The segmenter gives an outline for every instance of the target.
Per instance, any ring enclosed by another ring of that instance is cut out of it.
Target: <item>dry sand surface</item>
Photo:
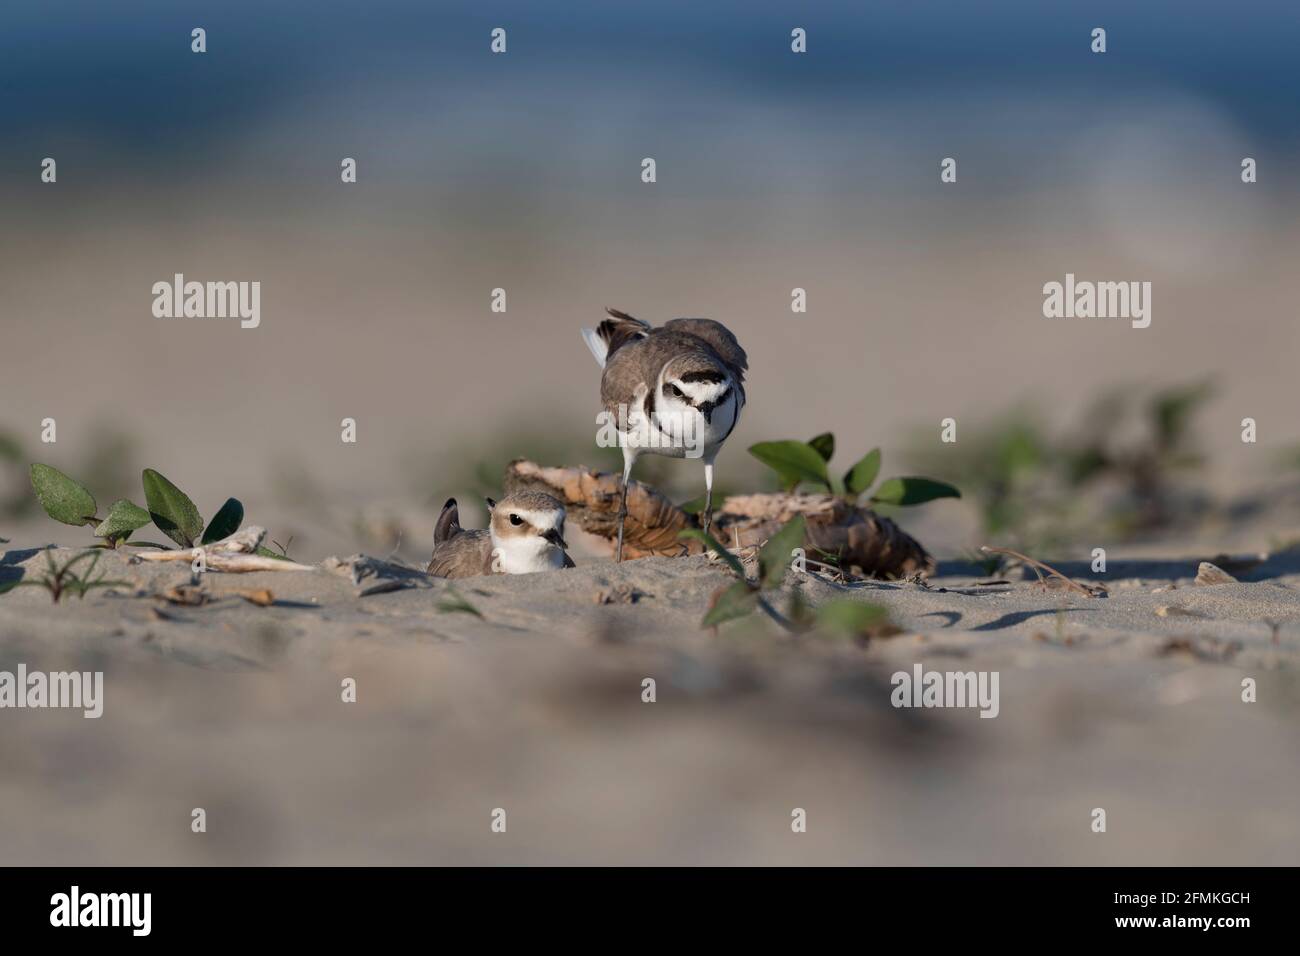
[[[103,670],[106,708],[98,721],[69,710],[9,710],[0,744],[0,816],[24,822],[0,833],[0,861],[6,864],[980,864],[1294,864],[1300,861],[1300,679],[1300,559],[1293,552],[1242,573],[1242,583],[1193,587],[1196,560],[1111,562],[1106,599],[1043,590],[1032,579],[992,585],[948,564],[928,583],[836,584],[790,571],[783,589],[800,588],[812,604],[842,597],[884,603],[904,633],[866,643],[819,636],[788,637],[762,617],[702,632],[698,621],[729,573],[708,557],[588,562],[571,571],[455,582],[482,616],[442,609],[449,583],[413,575],[410,588],[360,597],[348,576],[329,571],[206,576],[208,592],[270,587],[277,603],[264,608],[230,596],[199,607],[169,605],[150,595],[189,578],[184,566],[133,565],[110,553],[104,563],[131,586],[53,605],[43,589],[22,587],[0,596],[0,670]],[[926,669],[999,672],[1000,713],[982,720],[976,710],[894,709],[889,677],[920,662]],[[25,548],[5,554],[0,581],[41,576],[45,555]],[[192,808],[207,810],[207,833],[191,833]],[[807,833],[791,832],[792,809],[807,810]],[[1107,833],[1091,832],[1092,809],[1106,809]],[[343,678],[356,678],[357,703],[341,701]],[[1257,680],[1258,702],[1241,701],[1244,677]],[[493,809],[507,810],[507,832],[490,831]],[[643,678],[656,679],[657,701],[642,702]],[[1063,570],[1092,578],[1078,563]]]

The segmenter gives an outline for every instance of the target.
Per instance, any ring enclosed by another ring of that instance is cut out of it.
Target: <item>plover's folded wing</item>
[[[465,531],[435,546],[427,571],[429,575],[447,578],[462,578],[492,574],[492,540],[488,530]]]
[[[633,429],[635,416],[645,415],[648,419],[654,412],[654,394],[647,383],[655,381],[661,366],[653,367],[656,356],[649,353],[644,346],[622,351],[611,357],[602,375],[601,386],[601,400],[606,414],[620,432]]]
[[[702,318],[677,318],[667,322],[660,328],[665,332],[673,332],[691,335],[702,340],[712,348],[726,365],[738,382],[743,382],[744,374],[748,370],[747,356],[734,334],[722,324],[714,320]]]

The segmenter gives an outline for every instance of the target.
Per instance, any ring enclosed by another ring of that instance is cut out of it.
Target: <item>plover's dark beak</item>
[[[552,544],[562,549],[567,551],[567,545],[560,531],[556,529],[549,529],[542,534],[543,538]]]

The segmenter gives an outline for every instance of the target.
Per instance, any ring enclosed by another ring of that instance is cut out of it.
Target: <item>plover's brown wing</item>
[[[448,540],[436,544],[427,571],[429,575],[447,578],[462,578],[492,574],[492,542],[490,534],[487,530],[463,531]]]
[[[706,342],[724,363],[738,384],[743,382],[744,374],[748,370],[747,356],[734,334],[722,324],[714,320],[701,318],[678,318],[666,322],[657,332],[669,333],[673,332],[691,335]]]

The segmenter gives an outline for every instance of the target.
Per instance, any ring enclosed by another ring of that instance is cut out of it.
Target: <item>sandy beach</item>
[[[600,863],[815,864],[1295,864],[1300,856],[1300,768],[1294,744],[1300,701],[1300,555],[1278,555],[1223,586],[1193,585],[1198,559],[1114,561],[1103,577],[1081,564],[1061,566],[1065,573],[1107,584],[1105,599],[1043,590],[1032,577],[995,584],[949,562],[925,585],[896,582],[839,584],[790,570],[782,590],[799,589],[812,605],[843,598],[884,604],[902,633],[863,642],[817,634],[792,637],[758,616],[702,631],[698,621],[731,572],[709,557],[588,562],[569,571],[446,582],[412,574],[407,588],[366,595],[339,571],[205,576],[209,604],[182,607],[155,596],[190,579],[186,567],[138,564],[108,552],[102,566],[128,586],[52,603],[43,588],[16,588],[0,598],[0,669],[103,670],[104,716],[89,721],[76,711],[11,711],[0,745],[0,813],[25,822],[0,836],[0,855],[7,863],[126,864]],[[891,674],[926,670],[999,672],[1001,705],[994,720],[973,710],[892,707]],[[4,556],[0,581],[41,574],[45,555],[12,547]],[[232,594],[268,588],[276,602],[264,608]],[[445,609],[452,589],[478,613]],[[206,810],[207,832],[191,832],[192,809]],[[1257,702],[1242,702],[1242,678],[1257,682]],[[1091,831],[1093,809],[1106,809],[1107,832]],[[343,679],[356,680],[356,703],[342,702]],[[791,832],[795,808],[806,811],[807,832]],[[495,810],[506,810],[506,833],[490,829]],[[656,681],[656,701],[642,702],[644,679]]]

